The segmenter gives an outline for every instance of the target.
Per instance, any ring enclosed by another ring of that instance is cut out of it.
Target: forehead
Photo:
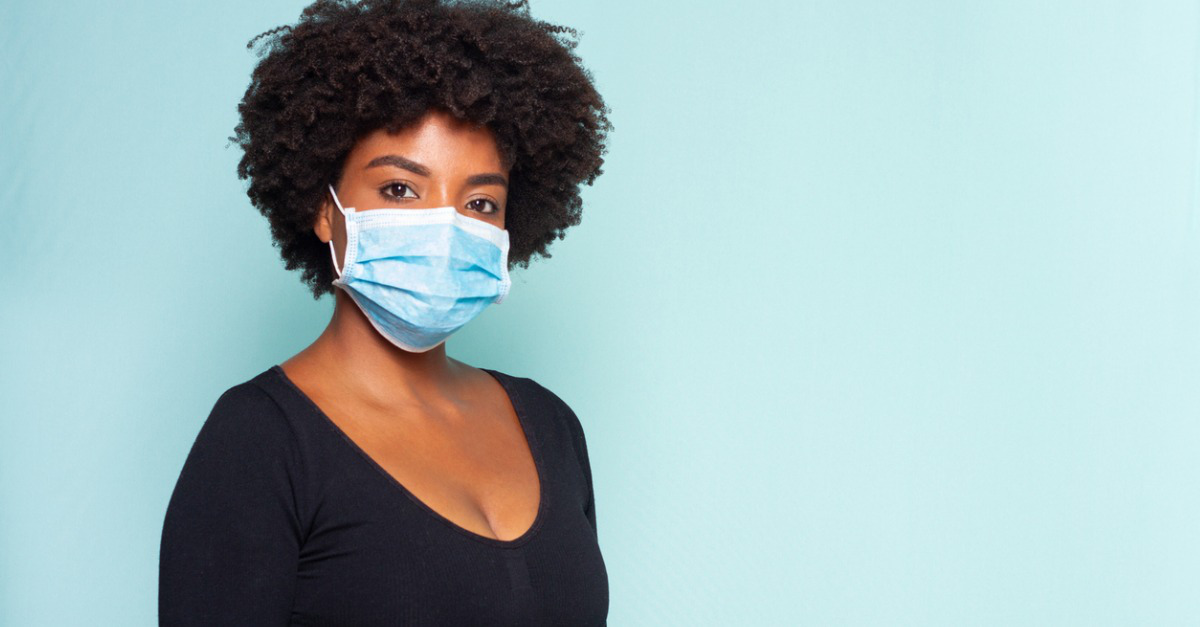
[[[460,120],[440,111],[432,110],[416,122],[394,133],[390,133],[385,129],[378,129],[363,136],[355,145],[348,156],[347,166],[360,169],[373,159],[381,155],[395,154],[426,165],[433,171],[467,169],[474,171],[502,171],[502,160],[494,134],[488,127]]]

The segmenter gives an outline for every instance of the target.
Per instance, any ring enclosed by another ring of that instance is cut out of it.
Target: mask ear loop
[[[333,243],[333,238],[331,233],[331,238],[328,243],[331,255],[331,258],[336,272],[339,279],[342,277],[342,270],[339,265]],[[327,184],[337,207],[344,217],[348,216],[348,212],[342,206],[332,185]]]

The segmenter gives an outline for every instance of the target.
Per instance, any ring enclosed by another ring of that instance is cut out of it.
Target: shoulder
[[[496,375],[510,392],[518,396],[520,401],[527,404],[533,405],[535,409],[548,410],[557,415],[566,415],[574,418],[574,413],[570,406],[557,394],[532,378],[520,376],[488,369],[484,369]]]
[[[222,612],[244,611],[249,607],[276,610],[286,618],[295,560],[312,518],[305,484],[307,474],[297,460],[295,443],[284,410],[253,378],[229,387],[217,397],[184,462],[166,507],[159,553],[160,605],[171,622],[227,624],[229,620],[203,618]]]
[[[283,413],[278,404],[262,383],[265,372],[253,378],[236,384],[223,391],[218,397],[214,405],[214,409],[221,416],[246,412],[257,413]]]
[[[233,517],[244,517],[267,506],[277,506],[290,522],[298,522],[304,495],[297,490],[303,486],[309,474],[289,416],[266,390],[256,383],[260,375],[227,388],[219,395],[199,430],[185,458],[168,507],[168,517],[174,521],[200,519],[227,514]]]
[[[582,445],[584,434],[582,423],[570,405],[558,394],[534,379],[491,370],[495,374],[499,376],[512,393],[514,392],[528,413],[532,415],[549,417],[559,428],[564,429],[569,433],[573,442],[578,446]]]
[[[296,439],[289,416],[266,383],[270,370],[247,380],[233,385],[222,392],[215,401],[196,438],[195,448],[220,449],[222,457],[238,453],[262,453],[268,451],[289,451]]]

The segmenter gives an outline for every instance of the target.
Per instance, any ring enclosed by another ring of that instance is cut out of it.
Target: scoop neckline
[[[302,390],[291,380],[279,364],[275,364],[269,369],[294,393],[298,396],[356,453],[387,480],[389,484],[434,519],[456,532],[480,543],[499,548],[517,548],[532,540],[544,524],[548,507],[549,498],[540,441],[534,432],[525,410],[525,405],[519,393],[508,381],[508,375],[486,368],[478,368],[493,377],[503,388],[520,424],[533,460],[538,478],[539,502],[535,518],[528,529],[516,538],[505,540],[482,535],[459,525],[425,503],[386,470],[351,438]]]

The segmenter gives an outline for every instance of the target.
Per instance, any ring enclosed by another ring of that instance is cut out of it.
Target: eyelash
[[[387,194],[386,190],[397,187],[402,187],[412,192],[412,188],[408,184],[399,182],[385,184],[379,191],[382,197],[387,200],[392,201],[408,198],[415,198],[415,196],[396,196]],[[468,201],[468,205],[476,201],[483,201],[492,205],[493,209],[489,211],[478,211],[481,213],[491,215],[499,212],[499,206],[496,202],[486,198],[476,198]]]
[[[483,201],[490,204],[494,207],[491,211],[480,211],[480,213],[489,214],[495,214],[499,212],[499,206],[495,202],[485,198],[476,198],[468,201],[468,205],[473,202],[478,201]]]

